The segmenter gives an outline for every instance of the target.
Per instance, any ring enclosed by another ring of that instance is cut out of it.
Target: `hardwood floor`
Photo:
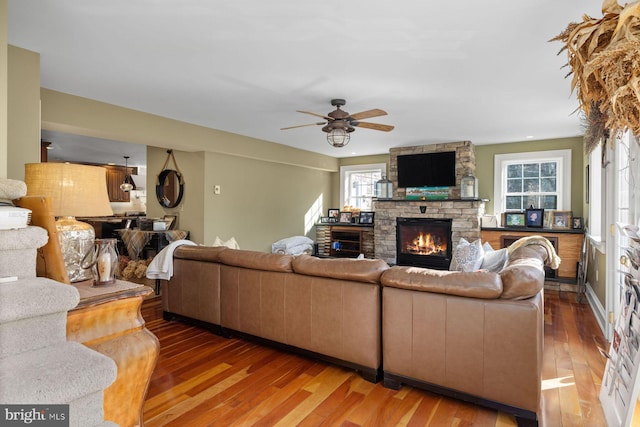
[[[381,383],[371,384],[352,371],[238,339],[227,339],[193,326],[163,320],[160,298],[144,301],[142,312],[148,327],[160,340],[161,350],[158,364],[153,374],[144,409],[144,418],[146,427],[167,426],[346,426],[516,426],[514,416],[405,386],[399,392],[384,388]],[[541,426],[606,426],[598,397],[605,361],[596,347],[608,350],[608,346],[589,307],[575,302],[575,294],[545,290],[545,330]]]

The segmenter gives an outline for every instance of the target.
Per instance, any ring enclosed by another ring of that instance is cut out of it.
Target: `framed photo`
[[[573,217],[571,223],[572,224],[571,227],[573,229],[582,229],[583,227],[583,218],[581,217]]]
[[[542,228],[544,223],[544,209],[528,208],[530,209],[526,209],[526,218],[525,222],[527,227],[538,228]]]
[[[338,222],[338,218],[336,217],[330,217],[332,216],[328,217],[328,222],[331,223],[336,223]]]
[[[552,216],[552,229],[571,229],[571,211],[553,211]]]
[[[338,218],[340,212],[339,209],[328,209],[328,217]]]
[[[329,223],[330,217],[321,217],[320,220],[321,223]]]
[[[525,212],[504,212],[504,218],[503,223],[505,227],[525,227]]]
[[[374,212],[360,212],[360,217],[359,215],[360,220],[360,224],[373,224],[374,214]]]
[[[339,212],[339,218],[338,222],[343,223],[351,223],[352,216],[352,212]]]

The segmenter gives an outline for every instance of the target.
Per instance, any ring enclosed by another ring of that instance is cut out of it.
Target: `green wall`
[[[11,179],[24,180],[24,163],[40,163],[40,141],[41,137],[40,126],[40,54],[12,46],[8,46],[9,65],[8,70],[8,109],[7,116],[8,120],[7,131],[9,144],[7,154],[11,160],[7,167],[7,177]]]
[[[486,206],[486,213],[495,214],[493,201],[494,191],[494,156],[498,154],[519,153],[523,152],[568,149],[572,149],[571,166],[571,208],[574,216],[583,216],[584,172],[583,138],[579,137],[568,138],[518,142],[499,144],[475,145],[476,167],[476,176],[479,182],[479,196],[489,200]]]
[[[7,93],[8,85],[8,52],[7,35],[8,31],[7,8],[7,0],[0,0],[0,89],[0,117],[0,152],[0,178],[8,178],[8,136],[7,132],[8,114],[8,97]]]

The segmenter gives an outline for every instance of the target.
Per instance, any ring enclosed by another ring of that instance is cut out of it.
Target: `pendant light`
[[[130,192],[131,190],[135,190],[135,185],[131,177],[128,172],[128,160],[129,156],[123,156],[125,159],[125,176],[124,180],[122,184],[120,184],[120,189],[124,192]]]

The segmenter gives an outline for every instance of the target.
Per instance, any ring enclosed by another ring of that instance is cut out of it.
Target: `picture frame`
[[[335,208],[332,208],[328,209],[328,215],[326,216],[334,218],[338,218],[340,211],[340,210]]]
[[[330,217],[326,216],[328,217],[321,217],[320,219],[320,223],[329,223]]]
[[[503,215],[503,221],[504,227],[525,227],[525,212],[505,212]]]
[[[571,229],[571,211],[552,211],[552,220],[551,229]]]
[[[583,218],[581,217],[573,217],[571,223],[571,228],[574,229],[581,230],[583,227]]]
[[[529,208],[524,212],[526,212],[525,221],[525,225],[530,228],[543,228],[544,222],[544,209],[533,208]]]
[[[336,223],[338,222],[338,218],[336,217],[328,217],[328,223]]]
[[[339,217],[338,222],[341,223],[351,223],[352,216],[352,212],[348,211],[341,211],[343,212],[339,212]]]
[[[368,212],[360,212],[359,219],[359,223],[362,224],[373,224],[374,218],[374,212],[370,211],[366,211]]]

